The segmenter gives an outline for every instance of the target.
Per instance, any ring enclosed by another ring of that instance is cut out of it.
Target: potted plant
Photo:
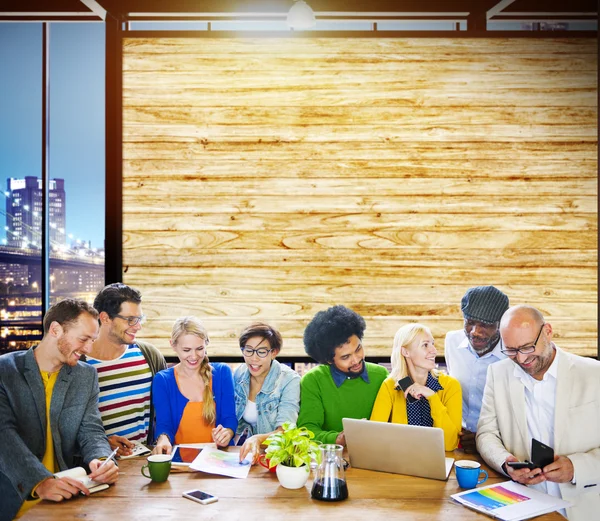
[[[267,446],[265,457],[269,462],[269,467],[276,467],[276,473],[280,483],[284,488],[295,489],[303,487],[309,476],[311,459],[315,459],[320,464],[319,442],[313,440],[314,436],[313,432],[304,427],[297,427],[294,423],[287,422],[282,425],[282,430],[272,434],[262,443]]]

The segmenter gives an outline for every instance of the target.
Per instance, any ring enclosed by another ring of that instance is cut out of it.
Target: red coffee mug
[[[264,453],[259,456],[258,463],[265,468],[267,468],[270,472],[275,473],[276,471],[276,465],[271,468],[269,468],[269,461],[266,457],[266,453],[265,455]]]

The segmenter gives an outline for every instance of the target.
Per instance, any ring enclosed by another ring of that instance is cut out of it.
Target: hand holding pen
[[[115,463],[114,459],[118,451],[117,447],[106,460],[102,461],[95,459],[88,464],[91,471],[89,477],[95,481],[101,483],[113,483],[117,481],[118,477],[118,468]]]

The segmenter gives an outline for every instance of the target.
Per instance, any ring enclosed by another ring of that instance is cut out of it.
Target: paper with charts
[[[473,489],[450,496],[455,500],[467,507],[505,521],[518,521],[565,508],[571,506],[568,502],[561,499],[511,481],[501,483]]]
[[[190,469],[208,473],[215,474],[237,478],[245,478],[248,476],[251,466],[248,461],[239,462],[239,452],[228,452],[209,447],[205,447],[198,455],[190,465]]]

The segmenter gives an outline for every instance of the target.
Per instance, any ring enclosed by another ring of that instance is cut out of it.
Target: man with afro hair
[[[329,444],[334,443],[345,445],[342,418],[369,418],[380,386],[387,376],[387,370],[379,365],[365,362],[365,352],[362,341],[366,325],[364,319],[354,311],[344,306],[338,305],[316,314],[308,325],[304,333],[304,343],[306,353],[321,364],[304,375],[301,382],[301,403],[298,421],[298,426],[304,426],[313,431],[317,440]]]

